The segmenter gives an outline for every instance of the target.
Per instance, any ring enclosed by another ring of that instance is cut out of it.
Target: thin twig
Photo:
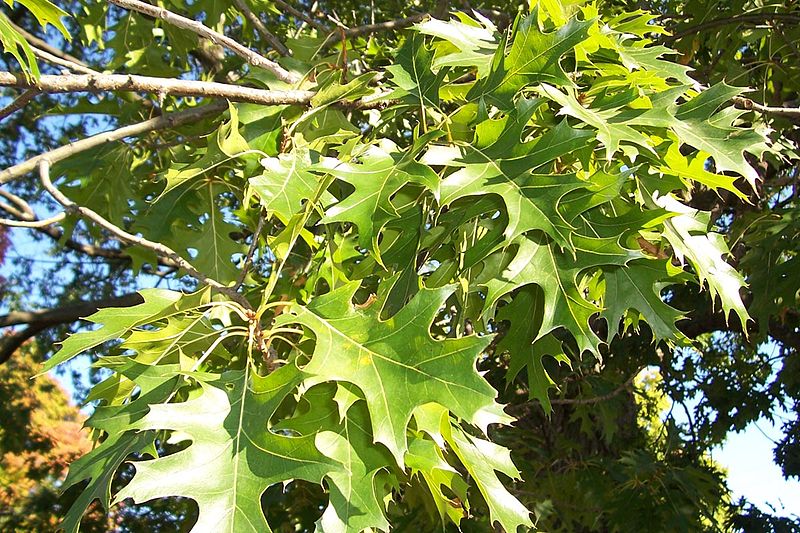
[[[703,31],[729,25],[742,24],[747,24],[756,25],[771,21],[783,21],[800,24],[800,15],[789,13],[751,13],[719,18],[697,24],[686,28],[669,36],[664,36],[663,41],[668,42],[675,41],[687,36],[696,34]]]
[[[55,187],[49,177],[50,161],[44,157],[38,164],[40,180],[44,189],[69,212],[74,212],[82,217],[91,221],[106,230],[120,240],[132,245],[137,245],[152,251],[158,255],[167,258],[197,280],[216,289],[247,309],[253,309],[248,301],[240,294],[231,288],[210,277],[196,269],[193,265],[179,254],[165,245],[130,233],[120,228],[89,208],[79,205],[68,198]]]
[[[282,56],[287,56],[291,54],[283,43],[273,34],[272,34],[254,12],[250,9],[245,0],[233,0],[234,4],[254,27],[261,37],[265,40]]]
[[[19,218],[29,220],[35,218],[35,214],[29,203],[20,197],[3,189],[0,189],[0,195],[16,205],[25,214],[24,216],[18,215],[15,211],[7,210]]]
[[[422,13],[399,19],[378,23],[359,26],[347,29],[340,33],[336,31],[330,33],[323,46],[328,46],[334,44],[340,40],[343,34],[344,38],[352,38],[382,31],[397,30],[407,28],[429,16],[428,14]]]
[[[68,158],[76,154],[105,144],[152,131],[170,128],[197,121],[209,116],[216,115],[228,107],[226,102],[216,102],[205,106],[162,116],[85,138],[60,147],[0,171],[0,184],[5,183],[34,171],[42,160],[48,160],[51,164]]]
[[[274,74],[280,80],[287,83],[293,84],[299,81],[301,77],[286,70],[277,63],[246,47],[234,40],[209,28],[197,21],[182,16],[165,9],[137,0],[108,0],[108,2],[128,10],[133,10],[164,21],[177,27],[189,30],[208,39],[215,44],[223,46],[244,59],[251,65],[268,70]]]
[[[36,229],[51,226],[61,221],[66,217],[66,213],[62,212],[46,219],[36,220],[13,220],[0,218],[0,225],[5,226],[13,227],[32,228]]]
[[[224,83],[131,75],[111,74],[83,75],[43,75],[37,80],[30,80],[21,75],[0,71],[0,86],[23,88],[34,88],[47,93],[88,92],[96,93],[109,91],[144,92],[161,95],[225,98],[230,101],[255,103],[265,105],[308,104],[315,93],[311,91],[297,90],[267,90]]]
[[[273,0],[273,3],[278,7],[295,17],[314,27],[320,31],[327,34],[330,30],[326,25],[317,20],[305,13],[295,8],[288,3],[282,0]]]
[[[735,105],[741,109],[750,110],[765,114],[777,116],[781,116],[789,118],[800,119],[800,108],[786,107],[778,107],[766,106],[744,97],[737,96],[732,99]]]
[[[628,389],[635,379],[645,367],[639,367],[625,382],[611,392],[607,394],[590,398],[579,398],[557,399],[552,399],[550,404],[559,405],[589,405],[606,401],[612,399]]]
[[[249,269],[252,263],[253,257],[258,245],[259,237],[263,229],[266,219],[260,212],[258,223],[255,231],[253,235],[253,240],[245,257],[240,275],[234,288],[234,290],[238,290],[243,284]]]
[[[34,88],[35,89],[28,89],[7,106],[0,110],[0,120],[2,120],[21,109],[37,95],[40,91]]]
[[[0,194],[19,207],[17,208],[0,201],[0,208],[11,214],[21,221],[29,222],[25,227],[30,227],[60,243],[63,247],[90,257],[97,257],[117,261],[130,261],[131,257],[120,250],[112,249],[81,243],[72,239],[62,241],[63,231],[51,224],[43,225],[27,202],[21,198],[1,188]],[[165,258],[159,258],[158,264],[170,268],[175,268],[175,265]]]
[[[73,61],[59,57],[45,50],[39,48],[31,44],[31,48],[36,56],[53,64],[67,68],[73,71],[85,74],[100,74],[100,72],[90,68],[82,63],[77,63]]]
[[[88,68],[88,65],[76,57],[61,50],[53,46],[44,40],[39,38],[20,27],[12,23],[10,23],[14,30],[21,34],[25,39],[30,44],[52,55],[74,64],[78,64]]]

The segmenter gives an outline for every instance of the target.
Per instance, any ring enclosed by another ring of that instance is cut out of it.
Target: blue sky
[[[728,469],[728,483],[736,499],[742,495],[765,511],[771,511],[767,505],[771,505],[779,515],[800,515],[800,482],[796,480],[788,481],[783,478],[780,468],[774,463],[773,452],[774,442],[782,436],[781,431],[767,420],[763,419],[751,424],[741,433],[729,435],[724,446],[713,451],[712,458]]]

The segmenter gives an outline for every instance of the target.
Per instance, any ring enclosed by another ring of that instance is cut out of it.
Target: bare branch
[[[0,328],[18,325],[40,325],[49,326],[73,322],[95,313],[98,309],[106,307],[128,307],[143,303],[142,297],[138,293],[134,292],[117,297],[108,298],[62,306],[57,308],[37,311],[13,311],[5,315],[0,315]]]
[[[4,108],[0,110],[0,120],[2,120],[21,109],[37,95],[40,91],[37,89],[28,89],[10,104]]]
[[[223,102],[217,102],[209,105],[158,117],[111,131],[102,133],[73,142],[50,151],[8,168],[0,171],[0,184],[5,183],[34,171],[42,160],[47,160],[52,164],[76,154],[105,144],[152,131],[170,128],[193,122],[218,113],[227,108],[227,104]]]
[[[46,326],[38,325],[32,325],[24,329],[1,337],[0,338],[0,364],[4,363],[28,340],[46,328]]]
[[[51,181],[49,175],[50,161],[46,158],[42,158],[39,163],[40,180],[45,190],[68,211],[72,211],[89,220],[106,230],[120,240],[129,244],[141,246],[154,252],[158,255],[166,258],[173,262],[197,280],[216,289],[241,305],[246,309],[251,309],[250,304],[241,294],[197,270],[192,264],[172,249],[164,245],[130,233],[118,227],[91,209],[79,205],[68,198],[55,187]]]
[[[87,75],[43,75],[37,80],[30,80],[21,75],[0,71],[0,86],[6,86],[22,88],[34,88],[47,93],[86,92],[96,93],[110,91],[145,92],[162,95],[224,98],[230,101],[255,103],[265,105],[308,104],[315,93],[311,91],[295,90],[277,91],[260,89],[223,83],[130,75],[109,74]]]
[[[35,229],[42,228],[53,225],[61,221],[66,217],[66,213],[62,212],[54,216],[40,220],[18,220],[0,219],[0,225],[12,227],[34,228]]]
[[[143,302],[142,297],[137,293],[131,293],[119,297],[102,299],[88,302],[82,302],[53,309],[33,312],[24,312],[16,311],[0,317],[0,327],[26,324],[27,327],[12,334],[0,337],[0,364],[5,363],[21,345],[40,332],[50,327],[60,324],[70,323],[92,314],[102,308],[109,307],[129,307]]]
[[[305,13],[295,8],[288,3],[282,0],[273,0],[274,4],[286,12],[323,32],[327,34],[330,30],[327,26]]]
[[[86,66],[82,63],[77,63],[70,60],[64,59],[39,48],[33,45],[30,46],[36,56],[49,62],[69,69],[73,71],[88,74],[99,74],[99,72]]]
[[[554,405],[590,405],[606,401],[612,399],[629,389],[629,388],[635,379],[644,368],[645,367],[640,367],[622,384],[611,392],[603,395],[589,398],[582,398],[552,399],[551,402]]]
[[[247,61],[251,65],[269,70],[280,80],[287,83],[293,84],[299,81],[300,77],[286,70],[278,64],[232,39],[207,27],[199,22],[176,14],[168,10],[137,0],[107,0],[111,3],[125,9],[136,11],[164,21],[177,27],[189,30],[208,39],[212,42],[227,48]]]
[[[18,196],[3,189],[0,189],[0,195],[15,204],[24,214],[20,214],[20,212],[15,209],[5,209],[9,212],[21,219],[29,220],[35,217],[35,214],[29,203]]]
[[[343,32],[344,38],[349,38],[361,36],[382,31],[386,31],[403,29],[423,20],[430,15],[426,14],[417,14],[405,18],[388,21],[380,23],[370,24],[347,29],[340,33],[335,31],[329,36],[323,44],[323,46],[328,46],[337,42],[341,37]]]
[[[747,24],[752,25],[762,24],[772,21],[783,21],[798,24],[800,24],[800,15],[788,13],[749,13],[719,18],[697,24],[684,29],[670,36],[663,36],[664,42],[672,42],[687,36],[694,35],[699,32],[729,25]]]
[[[25,200],[1,188],[0,195],[4,197],[17,206],[13,206],[4,202],[0,202],[0,208],[16,217],[19,221],[7,221],[9,225],[27,227],[34,229],[59,243],[63,236],[63,231],[50,224],[44,224],[36,216],[33,210]],[[109,249],[78,242],[72,239],[68,239],[62,243],[64,247],[91,257],[100,257],[117,261],[130,261],[131,257],[120,250]],[[161,257],[158,264],[172,268],[176,266]],[[22,220],[24,224],[17,223]]]
[[[270,32],[254,12],[250,9],[245,0],[232,0],[235,5],[255,28],[259,35],[271,45],[280,55],[285,56],[291,55],[289,51],[286,47],[275,35]]]
[[[764,114],[776,116],[781,116],[794,119],[800,119],[800,108],[786,107],[775,107],[762,105],[747,98],[737,96],[733,98],[734,104],[741,109],[752,110]]]

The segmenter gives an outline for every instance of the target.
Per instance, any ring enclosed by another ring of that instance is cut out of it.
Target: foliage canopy
[[[536,2],[518,13],[491,7],[451,12],[445,1],[423,15],[391,1],[371,10],[346,2],[299,4],[239,1],[147,4],[136,0],[74,1],[68,15],[44,0],[30,0],[0,20],[3,49],[12,55],[1,85],[24,89],[19,107],[43,94],[53,108],[28,106],[19,120],[33,121],[30,110],[71,119],[59,126],[17,124],[42,136],[15,154],[59,143],[77,131],[85,138],[0,170],[9,226],[27,226],[56,241],[61,253],[103,258],[103,267],[73,270],[57,300],[96,278],[105,279],[95,296],[135,287],[139,292],[93,304],[92,327],[73,334],[44,362],[43,373],[89,351],[99,378],[86,399],[97,404],[87,421],[97,445],[72,464],[62,488],[81,488],[61,527],[75,532],[86,509],[96,499],[109,508],[179,497],[174,517],[197,515],[192,531],[267,531],[284,528],[352,531],[459,526],[466,530],[547,528],[628,530],[657,517],[667,530],[721,529],[735,517],[718,470],[702,452],[722,438],[692,434],[690,443],[673,420],[659,420],[664,391],[680,403],[690,398],[696,349],[758,366],[758,342],[769,337],[796,361],[798,276],[794,270],[795,108],[755,105],[731,79],[687,67],[709,45],[699,38],[679,55],[664,43],[685,43],[659,25],[652,14],[615,4]],[[63,71],[40,69],[34,56],[53,53],[31,44],[21,22],[47,24],[73,39],[54,54]],[[796,381],[775,379],[771,365],[761,382],[780,383],[755,417],[798,393]],[[639,384],[638,401],[628,391],[645,366],[661,371]],[[795,87],[764,87],[782,103]],[[699,411],[711,404],[723,396],[704,388]],[[542,466],[555,447],[564,466]],[[710,359],[696,370],[720,376]],[[588,505],[570,516],[569,498]],[[698,430],[718,432],[710,415]],[[761,50],[755,37],[739,55]],[[38,221],[31,205],[54,217]],[[727,376],[745,375],[737,362]],[[746,515],[762,525],[772,518]]]

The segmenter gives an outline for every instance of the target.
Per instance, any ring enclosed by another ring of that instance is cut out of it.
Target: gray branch
[[[136,0],[108,0],[108,2],[128,10],[136,11],[161,20],[180,28],[186,29],[208,39],[213,43],[223,46],[244,59],[253,66],[266,69],[273,73],[281,81],[291,84],[297,83],[301,78],[283,68],[277,63],[246,47],[234,40],[209,28],[197,21],[182,16],[160,7]]]
[[[210,277],[196,269],[189,261],[167,246],[130,233],[115,225],[91,209],[79,205],[68,198],[53,185],[49,176],[50,162],[47,158],[42,158],[39,163],[40,180],[44,189],[69,212],[73,212],[105,229],[121,241],[133,245],[137,245],[154,252],[159,256],[166,258],[185,271],[191,276],[201,282],[216,289],[247,309],[251,308],[249,302],[240,294],[231,288]]]

